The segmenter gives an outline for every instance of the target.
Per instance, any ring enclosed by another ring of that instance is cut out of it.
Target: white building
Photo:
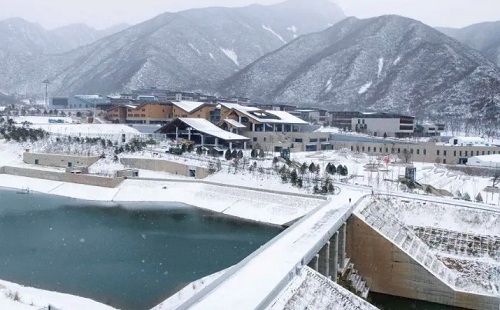
[[[479,137],[454,137],[449,140],[449,144],[451,145],[460,146],[489,146],[488,142],[484,139]]]
[[[415,117],[392,113],[378,112],[330,112],[332,119],[332,126],[346,130],[359,132],[381,137],[385,136],[408,137],[414,133],[415,125]]]
[[[500,154],[492,154],[494,155],[475,156],[468,159],[467,165],[472,166],[481,167],[496,168],[500,168]]]

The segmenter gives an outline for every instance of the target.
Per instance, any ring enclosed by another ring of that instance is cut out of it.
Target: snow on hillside
[[[239,67],[240,65],[238,61],[238,56],[234,50],[232,49],[227,49],[220,47],[221,51],[232,61]]]

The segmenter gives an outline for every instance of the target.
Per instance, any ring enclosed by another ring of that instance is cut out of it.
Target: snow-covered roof
[[[226,141],[244,141],[249,140],[249,138],[229,132],[222,129],[216,126],[208,120],[199,118],[179,118],[179,120],[183,122],[200,132],[205,133],[218,138],[222,139]]]
[[[240,128],[246,128],[246,126],[242,124],[235,120],[231,119],[224,119],[224,123],[225,122],[233,126],[233,127]]]
[[[477,137],[454,137],[450,139],[450,143],[454,144],[453,143],[454,140],[458,140],[458,143],[466,143],[481,144],[485,144],[486,142],[483,138]]]
[[[259,108],[243,106],[238,104],[219,103],[229,109],[233,109],[261,123],[278,124],[306,124],[308,123],[299,118],[289,113],[284,111],[264,110]],[[274,116],[271,118],[266,116]]]
[[[188,113],[190,113],[198,109],[203,105],[205,104],[204,102],[184,101],[173,101],[172,104],[187,112]]]
[[[274,120],[269,121],[272,123],[278,123],[297,124],[308,124],[307,122],[287,112],[283,111],[274,111],[268,110],[267,113],[272,114],[280,118],[280,121]],[[267,120],[263,121],[266,122]]]
[[[476,160],[482,162],[498,164],[500,165],[500,154],[493,154],[491,155],[483,155],[471,157],[469,161]]]

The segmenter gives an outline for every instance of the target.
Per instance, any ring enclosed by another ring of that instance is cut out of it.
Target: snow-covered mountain
[[[500,82],[500,69],[473,49],[415,20],[397,16],[383,16],[367,19],[347,18],[325,31],[304,36],[261,58],[222,83],[219,90],[221,94],[248,96],[257,100],[320,106],[332,109],[386,110],[429,115],[469,115],[473,112],[483,116],[485,108],[498,114],[500,99],[497,92],[496,106],[484,105]]]
[[[102,30],[98,30],[85,24],[73,24],[55,29],[49,32],[54,36],[54,40],[58,41],[58,52],[64,52],[93,43],[105,37],[124,30],[131,26],[127,24],[124,23],[118,24]]]
[[[17,54],[29,54],[33,55],[63,53],[81,46],[87,45],[107,36],[125,29],[130,26],[126,24],[119,24],[103,30],[97,30],[84,24],[74,24],[62,27],[52,30],[47,30],[38,24],[29,22],[20,18],[12,18],[0,21],[0,55],[8,54],[14,56]]]
[[[253,5],[241,8],[209,8],[189,10],[177,13],[165,13],[143,23],[102,39],[92,44],[58,55],[42,55],[36,54],[25,57],[10,58],[7,62],[0,59],[0,90],[11,93],[40,93],[41,87],[40,81],[47,78],[53,83],[51,89],[53,94],[61,95],[75,93],[106,93],[147,86],[155,86],[173,89],[213,91],[215,85],[257,59],[291,41],[301,35],[323,30],[345,17],[341,10],[329,0],[289,0],[272,6]]]
[[[500,66],[500,20],[495,22],[487,22],[475,24],[467,27],[458,29],[454,28],[436,28],[440,31],[481,52],[486,57]]]

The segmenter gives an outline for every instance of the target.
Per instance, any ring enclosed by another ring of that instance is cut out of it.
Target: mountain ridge
[[[339,7],[326,0],[316,0],[306,7],[304,1],[290,0],[278,4],[267,6],[250,6],[238,8],[216,8],[194,9],[173,13],[163,13],[149,20],[97,41],[93,43],[59,55],[42,56],[38,54],[26,63],[22,61],[0,61],[0,68],[7,63],[9,68],[4,72],[19,72],[19,76],[33,76],[22,84],[19,79],[0,74],[0,85],[5,92],[20,92],[35,93],[40,91],[39,80],[47,78],[52,81],[51,89],[55,95],[65,95],[74,93],[117,92],[134,88],[154,86],[170,88],[196,90],[210,90],[217,83],[262,56],[301,35],[324,29],[345,17]],[[36,72],[31,71],[36,62],[37,68]]]
[[[500,69],[476,51],[415,20],[393,15],[387,15],[368,19],[348,18],[322,32],[303,36],[275,51],[264,56],[220,84],[219,93],[226,95],[238,94],[259,100],[280,103],[296,103],[300,105],[319,105],[329,109],[392,110],[408,113],[432,114],[429,107],[433,106],[436,115],[464,113],[469,114],[478,112],[491,87],[476,80],[490,78],[497,84],[500,78]],[[447,101],[453,103],[449,105],[442,103]]]

